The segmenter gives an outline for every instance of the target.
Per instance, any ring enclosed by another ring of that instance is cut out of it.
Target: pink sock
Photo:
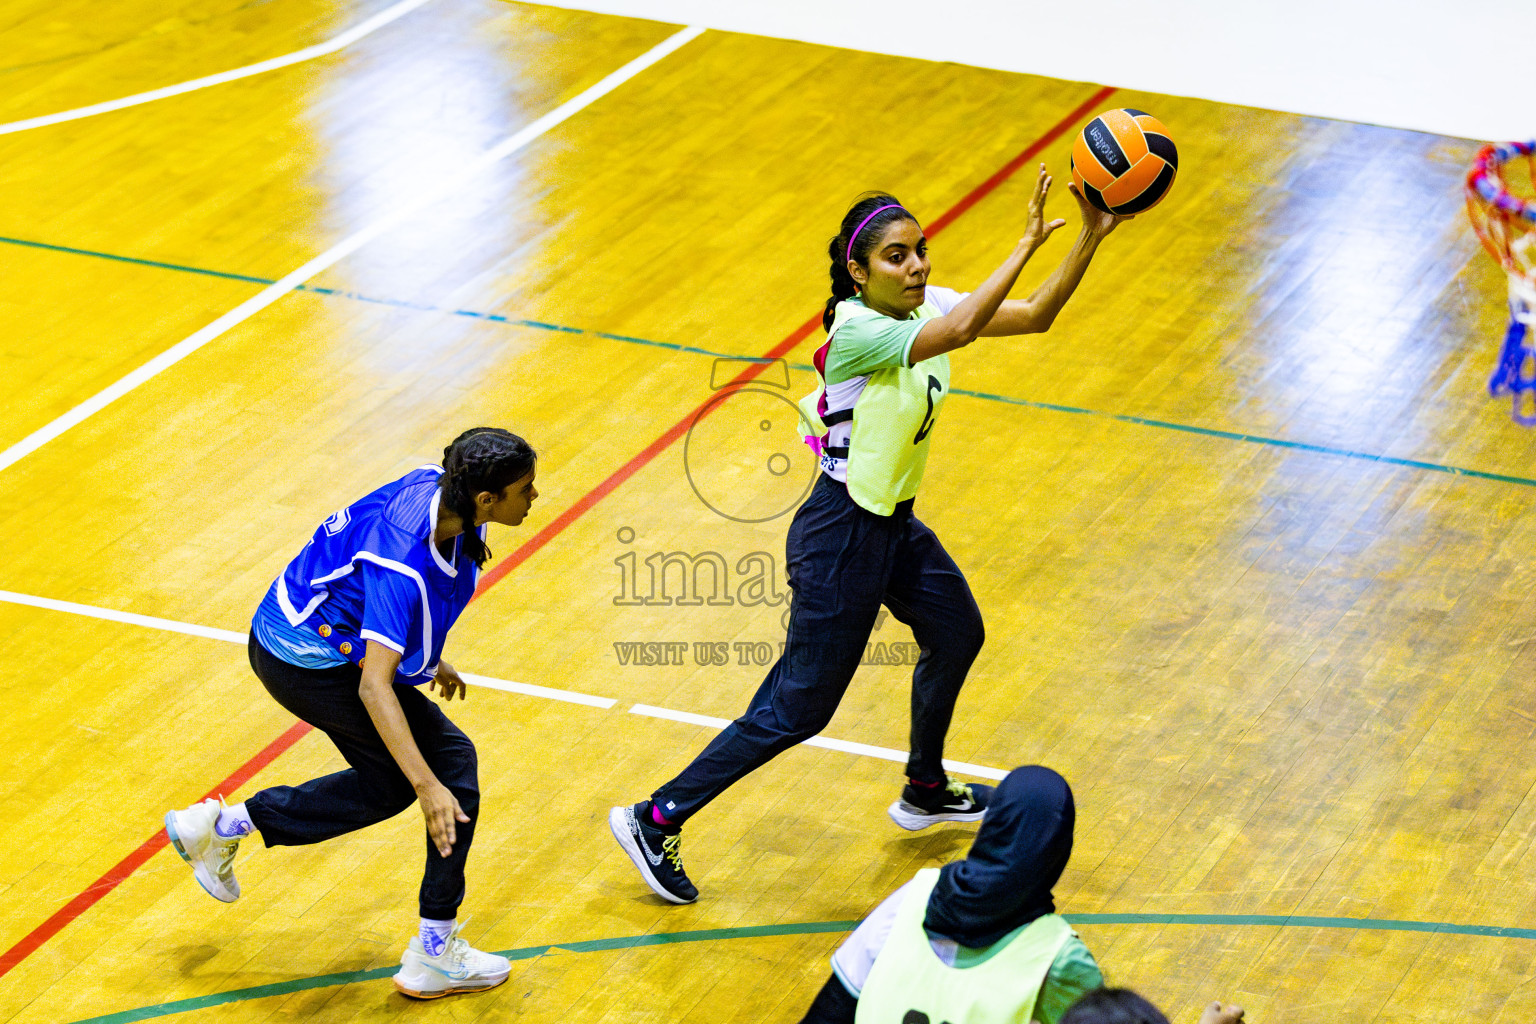
[[[936,788],[943,784],[942,783],[936,782],[924,782],[914,779],[909,779],[909,783],[915,786],[923,788]]]
[[[654,823],[664,826],[671,827],[673,823],[663,816],[653,802],[651,809],[651,815]]]

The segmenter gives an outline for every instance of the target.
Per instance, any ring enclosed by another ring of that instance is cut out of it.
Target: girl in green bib
[[[1122,219],[1096,210],[1074,191],[1083,217],[1082,231],[1062,262],[1027,300],[1006,299],[1027,259],[1063,222],[1042,216],[1051,181],[1041,165],[1022,237],[1008,258],[972,293],[930,286],[926,240],[917,219],[889,194],[869,194],[850,208],[830,246],[832,293],[822,319],[829,337],[813,358],[822,385],[801,403],[802,431],[819,457],[818,481],[792,521],[786,543],[786,562],[793,595],[784,650],[742,716],[725,728],[683,772],[640,803],[610,810],[613,834],[654,892],[675,904],[693,902],[698,893],[681,866],[680,826],[739,778],[827,726],[859,664],[882,604],[910,628],[922,652],[913,674],[908,782],[888,813],[899,826],[913,831],[940,822],[981,820],[991,788],[949,779],[942,764],[943,744],[961,685],[984,640],[981,615],[964,576],[934,534],[912,514],[934,426],[949,387],[948,353],[983,337],[1045,332],[1076,288],[1099,245]]]
[[[1039,765],[1015,769],[999,784],[967,858],[941,867],[924,869],[871,913],[832,955],[833,972],[801,1024],[850,1024],[874,1021],[901,1024],[919,1019],[952,1024],[1055,1024],[1076,1000],[1104,984],[1097,962],[1062,917],[1055,914],[1052,890],[1070,858],[1076,811],[1070,787],[1057,772]]]
[[[832,955],[832,973],[800,1024],[1102,1024],[1169,1024],[1159,1011],[1134,993],[1103,989],[1103,976],[1093,956],[1056,909],[1052,891],[1070,859],[1075,827],[1075,804],[1069,784],[1058,772],[1040,765],[1016,768],[998,785],[968,856],[941,868],[924,868],[867,916]],[[1199,1024],[1241,1024],[1243,1009],[1218,1003],[1207,1006]]]

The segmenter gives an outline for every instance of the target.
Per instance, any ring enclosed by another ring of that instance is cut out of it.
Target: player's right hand
[[[1075,183],[1069,183],[1068,187],[1079,206],[1085,230],[1101,239],[1109,234],[1121,223],[1132,218],[1132,216],[1119,216],[1099,210],[1079,191]]]
[[[456,838],[455,822],[468,823],[471,819],[467,816],[450,790],[434,779],[417,793],[425,820],[429,836],[442,857],[446,858],[451,854]]]
[[[1052,180],[1043,162],[1039,168],[1036,185],[1028,209],[1028,219],[1025,237],[1020,241],[1032,251],[1037,248],[1057,229],[1065,225],[1065,220],[1058,219],[1047,222],[1043,214]]]

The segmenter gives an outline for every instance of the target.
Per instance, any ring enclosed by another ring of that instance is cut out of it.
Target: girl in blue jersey
[[[328,735],[350,768],[300,785],[267,788],[234,807],[215,799],[165,815],[166,834],[205,890],[226,903],[240,896],[231,866],[240,838],[258,831],[267,846],[317,843],[387,819],[419,801],[428,833],[427,863],[420,891],[420,933],[409,942],[394,982],[405,995],[426,998],[493,987],[508,977],[508,960],[473,949],[459,936],[455,918],[464,894],[464,867],[476,823],[479,795],[475,747],[419,687],[437,688],[445,701],[466,695],[465,683],[441,655],[446,634],[473,596],[480,569],[488,557],[486,524],[520,525],[535,497],[536,454],[526,441],[503,429],[478,427],[459,436],[444,451],[443,464],[416,469],[329,517],[269,590],[253,619],[248,653],[255,673],[278,704]]]

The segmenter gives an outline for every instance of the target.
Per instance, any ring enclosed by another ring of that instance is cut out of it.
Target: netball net
[[[1484,246],[1508,273],[1510,320],[1497,365],[1488,383],[1490,395],[1511,397],[1513,419],[1524,426],[1536,426],[1536,187],[1536,142],[1515,142],[1485,146],[1480,150],[1466,179],[1467,214]]]

